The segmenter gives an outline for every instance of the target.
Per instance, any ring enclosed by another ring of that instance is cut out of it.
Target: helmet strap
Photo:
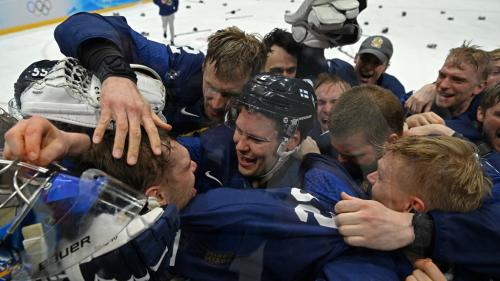
[[[277,149],[278,160],[277,158],[277,160],[271,169],[263,175],[261,177],[261,182],[266,182],[282,167],[285,162],[289,159],[290,155],[297,151],[300,146],[295,147],[293,150],[287,151],[286,152],[286,147],[288,143],[289,139],[288,137],[284,137],[281,142]]]

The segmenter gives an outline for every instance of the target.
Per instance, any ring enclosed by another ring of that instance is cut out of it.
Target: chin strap
[[[260,177],[261,182],[266,182],[270,180],[274,174],[278,171],[289,158],[292,154],[300,148],[300,144],[292,150],[288,151],[286,151],[286,146],[289,140],[289,138],[288,137],[284,137],[277,149],[277,151],[278,159],[270,170]]]

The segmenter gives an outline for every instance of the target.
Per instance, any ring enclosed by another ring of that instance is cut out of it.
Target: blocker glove
[[[356,20],[360,10],[360,3],[356,0],[304,0],[303,2],[295,13],[285,15],[285,21],[292,25],[292,32],[294,39],[298,42],[314,48],[327,48],[340,46],[354,43],[358,41],[362,32]],[[363,1],[363,7],[365,6]]]

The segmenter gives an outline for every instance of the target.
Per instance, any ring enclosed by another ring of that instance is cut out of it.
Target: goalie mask
[[[54,276],[66,269],[113,247],[113,242],[119,240],[121,234],[127,232],[126,238],[131,240],[136,234],[124,231],[134,219],[141,218],[139,215],[146,205],[146,201],[143,195],[98,170],[92,169],[85,171],[79,178],[49,169],[40,167],[17,161],[0,160],[0,175],[1,179],[0,194],[0,243],[1,257],[4,262],[6,253],[10,254],[10,258],[7,262],[7,268],[3,268],[1,273],[11,275],[2,277],[18,280],[26,280]]]
[[[48,119],[86,127],[95,128],[99,119],[101,82],[98,78],[80,64],[76,58],[66,58],[59,61],[41,61],[31,64],[21,75],[15,85],[15,98],[9,102],[9,108],[13,115],[25,117],[35,115],[39,115]],[[161,113],[165,105],[165,88],[160,77],[154,70],[142,65],[131,65],[137,76],[137,86],[139,91],[151,106],[152,110],[164,119]]]
[[[290,151],[286,151],[286,145],[291,137],[299,130],[302,141],[305,138],[312,127],[316,116],[316,100],[313,88],[310,84],[300,79],[290,78],[268,73],[263,73],[255,76],[245,85],[241,94],[232,101],[226,115],[226,125],[233,127],[240,111],[243,106],[250,112],[257,112],[275,121],[278,129],[278,134],[281,139],[277,152],[279,158],[271,170],[261,177],[265,178],[272,176],[286,160],[295,150]]]

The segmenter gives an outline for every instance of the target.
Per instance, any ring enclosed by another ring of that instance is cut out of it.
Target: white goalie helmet
[[[79,178],[69,175],[57,168],[44,168],[21,162],[0,159],[0,263],[2,263],[2,277],[6,280],[31,280],[55,276],[65,270],[83,261],[99,256],[128,242],[150,226],[162,213],[162,208],[155,208],[144,216],[140,216],[147,205],[147,199],[139,192],[132,189],[101,171],[93,169],[87,170]]]
[[[48,119],[91,128],[95,128],[100,115],[100,101],[101,81],[89,71],[82,66],[76,58],[66,58],[59,61],[49,61],[45,60],[34,63],[24,70],[15,85],[15,98],[9,102],[9,111],[16,116],[23,117],[38,115]],[[132,64],[131,67],[137,75],[137,87],[154,112],[164,119],[161,113],[165,106],[165,88],[159,75],[151,68],[141,65]]]

